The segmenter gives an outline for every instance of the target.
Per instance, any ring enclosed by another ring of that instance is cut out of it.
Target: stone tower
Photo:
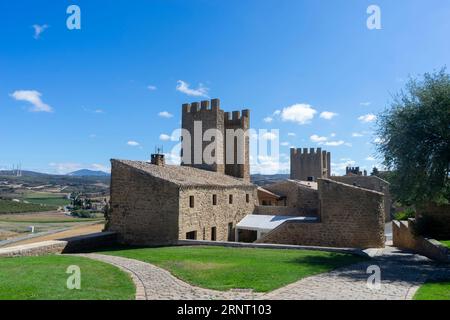
[[[303,148],[303,152],[301,148],[296,149],[292,148],[291,150],[290,163],[290,179],[301,180],[307,181],[311,177],[314,181],[318,178],[330,178],[331,174],[331,152],[324,151],[320,148],[315,149],[310,147],[309,152],[307,148]]]
[[[182,134],[181,165],[207,170],[229,175],[249,181],[250,180],[249,157],[249,138],[246,133],[249,128],[250,116],[250,110],[243,110],[241,115],[240,111],[233,111],[231,114],[220,109],[220,99],[214,99],[210,101],[205,101],[183,104],[182,109],[182,130],[190,134],[186,137]],[[213,159],[206,159],[204,155],[211,155]],[[242,138],[243,143],[237,143]]]

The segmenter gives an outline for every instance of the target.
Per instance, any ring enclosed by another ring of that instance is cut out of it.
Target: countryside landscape
[[[416,301],[405,306],[411,313],[420,300],[441,301],[445,310],[450,300],[450,47],[448,40],[450,4],[437,0],[321,1],[312,0],[272,1],[136,0],[105,4],[100,0],[64,2],[18,0],[0,4],[0,36],[5,44],[0,57],[0,303],[34,301],[76,301],[143,301],[176,318],[269,318],[280,316],[283,310],[302,310],[304,300],[333,301],[344,301],[383,301],[387,306],[394,301]]]

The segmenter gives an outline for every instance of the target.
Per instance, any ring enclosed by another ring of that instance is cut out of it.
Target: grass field
[[[70,200],[63,194],[58,194],[46,192],[35,192],[31,193],[28,193],[24,195],[23,200],[24,200],[30,203],[47,205],[52,206],[65,206],[70,204]]]
[[[0,258],[0,300],[109,300],[134,299],[135,288],[129,275],[110,265],[85,258],[77,257],[49,255],[50,256],[10,258]],[[72,265],[80,266],[81,275],[81,290],[68,290],[66,283],[70,274],[66,274],[66,269]]]
[[[449,248],[450,248],[450,240],[441,240],[440,242]]]
[[[118,249],[101,253],[136,259],[154,264],[168,270],[175,276],[187,282],[197,286],[224,291],[235,288],[251,288],[259,292],[267,292],[286,285],[305,277],[324,272],[346,265],[362,261],[365,258],[344,254],[315,251],[285,250],[240,248],[208,247],[164,247],[160,248],[140,248]]]
[[[413,298],[416,300],[450,300],[450,278],[448,281],[436,282],[430,282],[426,283],[420,287],[418,291]]]
[[[58,206],[30,203],[16,202],[8,200],[0,200],[0,214],[22,213],[31,212],[39,212],[56,210]]]

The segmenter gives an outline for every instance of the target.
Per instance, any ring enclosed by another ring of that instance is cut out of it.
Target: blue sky
[[[157,144],[169,151],[177,142],[159,140],[180,126],[181,103],[206,99],[201,95],[220,98],[225,111],[251,108],[251,126],[256,129],[278,129],[281,146],[281,172],[288,168],[289,147],[320,147],[331,151],[334,173],[340,174],[347,163],[369,169],[380,161],[375,158],[373,117],[387,106],[393,94],[403,87],[407,77],[438,69],[450,63],[450,2],[438,0],[340,0],[336,1],[314,0],[276,1],[246,0],[207,0],[59,1],[16,1],[0,2],[0,170],[21,162],[24,169],[63,173],[81,168],[108,169],[110,158],[148,159]],[[81,7],[81,30],[68,30],[66,9],[71,3]],[[373,3],[381,8],[381,30],[368,30],[366,8]]]

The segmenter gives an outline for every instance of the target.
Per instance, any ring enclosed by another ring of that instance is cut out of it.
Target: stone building
[[[330,178],[331,174],[331,153],[318,148],[315,150],[314,148],[310,148],[308,153],[308,148],[296,148],[291,148],[290,155],[290,179],[305,181],[310,180],[314,181],[319,178]]]
[[[386,181],[376,176],[352,175],[348,175],[344,176],[332,176],[331,178],[332,180],[351,185],[366,189],[372,190],[380,192],[384,194],[384,212],[386,222],[391,221],[392,201],[390,190],[390,184]]]
[[[317,195],[318,199],[318,214],[315,220],[306,220],[302,217],[286,219],[276,227],[257,240],[258,243],[277,243],[299,245],[343,247],[365,248],[376,247],[384,247],[385,240],[384,229],[384,207],[383,200],[384,194],[376,191],[361,188],[327,179],[318,179]]]
[[[150,162],[119,160],[112,160],[110,211],[107,216],[106,230],[116,232],[121,243],[133,245],[157,245],[176,244],[178,240],[247,241],[304,245],[353,247],[362,248],[384,246],[384,194],[379,192],[381,184],[368,185],[361,182],[347,181],[343,183],[330,180],[331,153],[319,149],[291,149],[291,178],[259,188],[250,182],[249,153],[249,138],[247,134],[249,128],[250,110],[235,111],[230,114],[220,109],[220,100],[214,100],[182,104],[182,161],[180,166],[165,164],[164,155],[153,154]],[[349,177],[353,179],[368,177]]]
[[[111,208],[107,218],[106,231],[112,231],[117,233],[121,243],[133,245],[145,245],[172,244],[184,239],[234,241],[235,225],[247,215],[253,213],[257,199],[256,186],[242,180],[215,172],[184,166],[165,165],[160,156],[152,157],[153,163],[123,160],[111,160],[112,167],[111,186]]]
[[[182,109],[182,127],[188,135],[183,134],[182,139],[182,166],[191,166],[197,168],[216,172],[240,178],[250,181],[249,154],[249,137],[247,133],[250,121],[250,111],[246,110],[240,111],[226,112],[220,109],[220,99],[214,99],[210,101],[205,101],[183,104]],[[213,161],[208,161],[204,157],[205,153],[212,156]]]

